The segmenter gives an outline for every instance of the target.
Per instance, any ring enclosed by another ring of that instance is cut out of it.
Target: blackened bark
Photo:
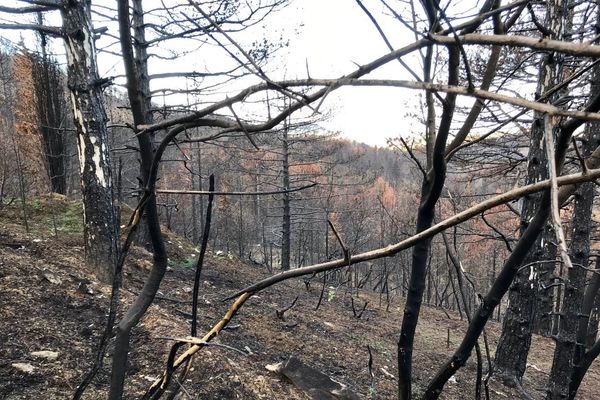
[[[416,244],[413,248],[409,288],[397,347],[398,357],[398,369],[399,373],[398,384],[399,399],[407,400],[412,398],[412,356],[414,337],[421,307],[425,286],[427,263],[431,239],[427,239]],[[448,94],[446,97],[433,151],[431,171],[423,182],[421,193],[421,201],[417,217],[416,234],[432,226],[435,214],[435,207],[444,185],[446,174],[446,167],[444,153],[455,107],[456,96]],[[459,50],[454,47],[449,47],[449,70],[448,85],[454,85],[458,84]]]
[[[551,336],[556,328],[556,321],[554,309],[559,299],[559,287],[555,286],[556,276],[556,263],[557,249],[555,235],[550,226],[546,225],[540,241],[540,246],[536,245],[532,252],[541,252],[540,256],[538,260],[542,261],[538,266],[536,298],[536,311],[534,314],[533,325],[532,329],[534,333],[548,337]]]
[[[147,45],[145,35],[144,12],[142,4],[142,0],[132,0],[132,20],[131,18],[133,33],[134,65],[137,84],[135,91],[135,95],[139,100],[138,110],[136,111],[138,120],[135,125],[147,125],[152,124],[154,120],[152,110],[149,73],[148,72],[148,60]],[[152,251],[152,239],[149,225],[147,211],[142,216],[136,239],[137,243],[149,250]],[[139,154],[140,172],[139,182],[142,190],[148,167],[144,162],[144,155],[141,153],[145,151],[140,144]],[[155,133],[149,135],[148,139],[153,154],[154,150],[154,141]]]
[[[527,358],[530,346],[534,318],[536,310],[537,274],[540,268],[540,264],[531,264],[543,260],[542,239],[537,239],[529,256],[524,259],[523,264],[529,266],[521,269],[510,287],[509,296],[509,303],[504,317],[502,334],[499,341],[495,357],[494,374],[500,377],[507,383],[513,385],[518,385],[525,371]],[[531,133],[528,159],[528,174],[526,184],[531,184],[547,178],[543,145],[543,137],[542,116],[536,113],[536,119],[533,125]],[[541,194],[534,194],[523,199],[521,215],[521,233],[523,234],[540,205]]]
[[[592,347],[595,343],[598,336],[598,332],[600,316],[600,292],[596,289],[596,295],[594,305],[591,310],[589,314],[590,315],[589,320],[587,332],[585,340],[585,347],[588,349]]]
[[[61,73],[56,63],[49,59],[46,50],[46,34],[40,33],[42,58],[31,56],[33,66],[32,70],[35,90],[38,119],[40,123],[39,129],[41,133],[50,185],[52,192],[66,195],[65,150],[63,132],[65,103],[64,87],[61,81]]]
[[[572,370],[573,357],[576,348],[578,323],[582,315],[580,314],[584,291],[588,262],[590,250],[591,218],[595,186],[593,182],[581,184],[575,194],[575,201],[570,250],[570,255],[574,268],[566,271],[564,279],[564,298],[560,315],[559,327],[551,372],[549,376],[547,398],[549,400],[567,399],[569,394],[569,386]],[[591,151],[591,141],[587,140],[586,149],[587,156]]]
[[[211,192],[209,196],[206,215],[206,223],[204,226],[200,252],[196,264],[196,270],[194,282],[192,302],[192,313],[191,336],[196,338],[197,334],[197,317],[198,301],[200,280],[203,267],[204,257],[207,249],[210,232],[214,194],[215,188],[214,175],[211,174],[209,178],[209,191]]]
[[[591,314],[598,296],[600,287],[600,274],[592,274],[591,280],[585,291],[580,317],[578,323],[576,344],[573,359],[573,368],[570,379],[569,395],[569,399],[574,399],[581,382],[591,363],[591,358],[590,354],[586,354],[586,350],[593,348],[593,345],[587,346],[587,342],[591,320]],[[595,270],[600,266],[600,257],[596,257]]]
[[[135,327],[154,299],[167,267],[167,256],[159,222],[153,184],[156,177],[152,172],[154,157],[151,139],[147,133],[141,133],[137,135],[140,151],[142,179],[146,199],[145,207],[146,223],[150,238],[153,254],[153,266],[139,295],[116,327],[116,337],[112,368],[109,400],[118,400],[122,398],[128,355],[131,330]],[[146,120],[145,96],[140,87],[139,70],[135,68],[129,19],[129,8],[127,0],[118,0],[118,16],[122,50],[126,73],[128,94],[135,126],[143,125]]]
[[[86,262],[106,281],[111,281],[116,259],[118,234],[118,223],[113,205],[113,186],[110,165],[110,156],[107,137],[107,120],[102,97],[102,82],[99,78],[95,56],[94,36],[91,22],[89,1],[67,2],[61,10],[68,67],[68,85],[74,113],[75,126],[77,134],[80,165],[82,194],[84,206],[84,233]]]
[[[551,315],[553,302],[553,278],[556,250],[550,239],[554,236],[545,227],[545,232],[536,241],[528,256],[523,261],[523,265],[531,264],[519,270],[509,293],[509,303],[503,323],[503,328],[495,356],[494,374],[510,385],[518,387],[524,374],[531,341],[531,336],[534,329],[541,334],[550,334],[552,323]],[[531,131],[528,158],[528,174],[526,183],[530,184],[548,178],[543,140],[544,136],[543,115],[535,113]],[[537,94],[542,95],[558,82],[562,67],[557,54],[546,54],[539,72]],[[537,194],[524,199],[521,215],[521,232],[523,233],[540,206],[541,194]],[[555,32],[561,32],[559,28],[563,17],[558,2],[553,1],[548,6],[546,24]]]
[[[286,192],[283,195],[282,206],[283,206],[282,229],[282,238],[281,261],[281,270],[290,270],[291,246],[291,224],[290,201],[290,193]],[[288,129],[287,123],[286,123],[283,130],[282,145],[282,168],[283,190],[287,191],[290,187],[289,166],[289,152]]]

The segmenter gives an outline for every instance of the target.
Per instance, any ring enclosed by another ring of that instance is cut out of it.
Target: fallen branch
[[[353,314],[355,318],[360,319],[365,311],[368,304],[368,300],[367,302],[366,300],[360,312],[357,312],[355,306],[353,297],[351,297],[351,303]]]
[[[276,310],[276,314],[277,318],[283,321],[285,321],[285,313],[294,307],[299,297],[300,296],[296,296],[296,297],[291,304],[291,305],[281,310],[282,311]]]
[[[486,210],[524,196],[549,188],[552,183],[549,179],[534,184],[514,189],[510,191],[493,197],[455,215],[419,233],[396,244],[351,256],[349,260],[341,259],[286,271],[270,277],[250,286],[225,300],[237,297],[224,316],[199,342],[191,347],[174,361],[171,369],[174,371],[202,348],[224,329],[245,303],[251,297],[260,291],[277,283],[292,278],[332,270],[370,260],[392,256],[432,236],[478,215]],[[576,184],[594,180],[600,178],[600,168],[598,169],[589,169],[587,173],[579,173],[558,177],[556,181],[557,186],[562,186],[561,193],[561,198],[571,192]],[[151,385],[143,399],[158,399],[166,387],[167,377],[169,370]]]
[[[222,192],[214,191],[215,192],[208,191],[188,190],[166,189],[156,189],[155,192],[161,194],[175,194],[198,195],[207,195],[234,196],[250,196],[273,195],[279,194],[290,193],[307,189],[311,188],[317,185],[317,183],[313,183],[311,184],[286,190],[270,191],[247,192],[245,191],[220,191]]]

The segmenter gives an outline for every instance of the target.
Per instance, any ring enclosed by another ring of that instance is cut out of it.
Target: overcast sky
[[[387,53],[387,48],[373,26],[354,0],[295,0],[285,9],[267,19],[264,26],[254,28],[246,34],[249,41],[265,36],[282,37],[289,40],[289,46],[278,53],[275,67],[271,73],[271,79],[283,79],[306,78],[307,65],[312,78],[334,78],[354,70],[357,64],[364,64]],[[400,134],[409,135],[419,128],[406,114],[415,111],[406,107],[410,103],[414,106],[418,92],[395,88],[363,88],[342,88],[328,96],[323,106],[323,111],[330,111],[331,118],[321,124],[324,128],[340,132],[348,138],[374,145],[384,146],[386,139]],[[399,23],[381,15],[381,2],[372,2],[372,11],[379,16],[382,25],[395,47],[407,44],[414,40],[411,33],[404,29]],[[100,72],[108,76],[122,73],[121,60],[116,57],[99,54]],[[198,64],[197,55],[192,62],[181,60],[177,63],[156,63],[150,67],[163,72],[171,68],[175,70],[190,69],[188,64],[193,63],[196,70],[207,66]],[[410,79],[409,75],[395,62],[377,72],[376,76],[398,79]],[[9,37],[12,41],[19,41],[20,33],[0,31],[0,35]],[[56,52],[63,52],[62,45],[56,41]],[[59,19],[50,17],[49,23],[59,24]],[[216,47],[209,51],[222,52],[222,58],[227,55]],[[150,7],[153,1],[146,1],[146,7]]]
[[[312,78],[334,78],[356,69],[356,64],[364,64],[389,52],[376,30],[354,0],[303,0],[295,2],[289,11],[295,12],[299,20],[303,22],[303,26],[298,35],[292,38],[290,45],[289,63],[296,66],[298,77],[304,76],[307,62]],[[325,106],[331,107],[334,117],[323,125],[330,129],[342,131],[345,137],[375,145],[385,145],[386,138],[396,136],[401,132],[407,134],[406,130],[415,128],[406,116],[407,104],[411,98],[418,96],[418,92],[396,89],[374,88],[361,87],[339,89],[327,98]],[[400,24],[392,21],[387,17],[380,20],[394,46],[406,45],[413,40],[411,33],[402,28]],[[398,63],[393,63],[378,72],[378,76],[399,79],[411,79]],[[382,10],[373,8],[374,13]]]

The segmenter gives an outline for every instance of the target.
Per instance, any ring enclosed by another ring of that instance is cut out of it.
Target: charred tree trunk
[[[74,113],[75,126],[77,134],[80,165],[82,194],[84,207],[84,233],[86,262],[106,281],[111,281],[116,260],[118,233],[118,224],[113,204],[113,185],[110,167],[110,157],[107,134],[107,120],[102,97],[102,87],[103,81],[99,79],[95,55],[94,35],[91,20],[89,2],[67,2],[61,10],[68,67],[68,85]]]
[[[281,270],[290,270],[291,246],[291,230],[290,193],[286,192],[283,195],[283,206],[282,229]],[[288,129],[287,123],[286,123],[283,130],[282,145],[282,166],[283,190],[286,191],[290,188],[289,163],[289,152]]]
[[[583,378],[593,360],[588,352],[592,350],[595,341],[590,343],[588,342],[590,329],[597,329],[597,322],[591,326],[592,320],[591,315],[598,297],[600,286],[600,274],[592,274],[590,283],[586,288],[582,305],[581,314],[578,323],[576,344],[573,359],[573,368],[571,373],[569,389],[569,400],[574,399]],[[600,266],[600,257],[596,257],[595,270]]]
[[[167,267],[167,256],[159,222],[155,194],[150,194],[145,206],[145,213],[147,217],[147,225],[153,252],[153,266],[140,294],[118,324],[116,328],[116,334],[109,399],[117,400],[122,398],[131,331],[138,323],[154,299]],[[145,96],[141,89],[139,76],[140,70],[135,68],[129,19],[129,6],[127,0],[119,0],[118,5],[119,28],[121,37],[121,44],[126,73],[128,94],[134,121],[136,127],[145,123],[146,119]],[[154,156],[151,139],[148,134],[142,133],[137,135],[140,150],[142,174],[142,183],[145,190],[149,190],[148,185]]]
[[[575,201],[570,250],[570,255],[574,268],[566,271],[564,279],[564,299],[562,308],[559,315],[560,320],[552,367],[548,382],[547,400],[567,399],[569,395],[569,387],[577,341],[578,321],[584,317],[581,312],[590,248],[590,238],[592,226],[591,220],[595,186],[593,182],[581,184],[575,193]],[[587,133],[587,140],[584,147],[584,156],[589,156],[598,141],[591,138],[592,133],[588,124]]]
[[[63,113],[65,108],[63,84],[60,80],[61,73],[57,65],[49,59],[46,50],[46,37],[44,33],[40,33],[41,51],[42,56],[41,60],[33,56],[33,63],[34,83],[37,100],[37,109],[38,119],[41,124],[39,128],[42,138],[48,175],[52,192],[66,195],[65,150],[63,132]]]
[[[426,239],[413,246],[411,271],[409,281],[409,288],[404,311],[400,335],[397,346],[399,379],[398,384],[399,399],[408,400],[412,398],[412,355],[415,333],[426,283],[426,272],[431,239]],[[456,95],[448,94],[445,100],[439,128],[437,133],[433,150],[430,173],[424,178],[421,191],[421,199],[417,217],[416,229],[417,233],[429,228],[433,222],[435,214],[435,207],[444,185],[446,174],[445,154],[446,143],[455,107]],[[457,48],[449,47],[449,71],[448,84],[455,86],[458,82],[459,52]]]
[[[140,107],[138,118],[142,119],[135,125],[150,124],[154,121],[152,110],[150,87],[150,82],[148,70],[148,60],[147,45],[145,37],[144,11],[142,5],[142,0],[132,0],[132,20],[134,59],[134,65],[138,83],[136,91],[136,97],[139,97]],[[147,210],[143,215],[138,228],[137,238],[137,242],[148,250],[152,251],[152,238],[150,232],[151,227],[148,218]],[[142,190],[144,188],[147,171],[148,166],[144,164],[144,150],[140,144],[139,150],[140,176],[138,180]],[[153,155],[155,150],[154,141],[154,133],[148,135],[148,141]]]
[[[509,304],[504,318],[502,334],[496,351],[494,373],[506,383],[513,386],[519,386],[525,370],[533,329],[536,324],[538,332],[549,334],[552,319],[553,287],[548,277],[553,275],[556,250],[550,239],[554,236],[545,225],[543,234],[539,236],[523,263],[525,267],[521,268],[509,290]],[[540,113],[535,113],[530,138],[527,185],[547,178],[546,158],[543,143],[544,132],[543,117]],[[550,53],[546,55],[539,73],[537,93],[542,95],[559,81],[562,66],[557,55]],[[541,206],[541,193],[524,198],[521,214],[521,233],[525,232],[530,222]],[[562,21],[561,0],[549,3],[546,24],[554,32],[561,32]]]

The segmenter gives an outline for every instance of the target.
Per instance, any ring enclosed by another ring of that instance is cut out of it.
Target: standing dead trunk
[[[37,99],[37,109],[38,119],[41,124],[39,128],[42,138],[46,162],[46,166],[49,177],[52,192],[66,194],[65,148],[63,137],[63,115],[65,107],[64,102],[64,87],[61,78],[61,73],[56,63],[49,59],[46,49],[47,45],[45,33],[40,33],[41,60],[36,57],[32,57],[34,78],[34,86]],[[41,13],[37,16],[41,23]]]
[[[574,353],[576,348],[578,324],[580,318],[589,256],[590,252],[590,238],[592,226],[591,221],[595,187],[593,181],[581,185],[574,194],[575,201],[570,248],[570,256],[574,268],[566,270],[564,278],[564,300],[561,308],[558,333],[556,337],[556,344],[553,363],[548,382],[547,400],[553,400],[568,399],[569,387],[572,370]],[[584,146],[584,156],[589,156],[596,141],[592,141],[590,137],[592,133],[588,125],[587,132],[588,139]]]
[[[77,134],[80,165],[82,194],[84,207],[84,227],[85,255],[87,263],[107,282],[111,280],[116,259],[118,232],[118,225],[113,204],[113,185],[110,167],[110,156],[107,137],[107,120],[102,97],[102,89],[103,81],[99,79],[95,55],[94,35],[90,15],[90,2],[66,2],[61,10],[63,23],[64,38],[68,67],[68,85],[74,113],[75,126]]]
[[[286,192],[290,188],[289,165],[289,152],[288,129],[287,123],[285,123],[283,131],[282,144],[282,168],[283,190],[284,190],[282,203],[283,207],[282,228],[281,270],[290,270],[291,246],[291,225],[290,202],[290,193]]]
[[[147,226],[153,253],[153,266],[147,279],[139,295],[118,324],[116,328],[116,335],[109,398],[111,400],[118,400],[122,398],[127,364],[131,332],[145,313],[152,302],[158,290],[167,266],[167,256],[159,222],[155,194],[150,194],[146,203],[145,210]],[[143,125],[146,120],[145,96],[140,88],[139,69],[135,68],[129,19],[129,6],[127,0],[119,0],[118,5],[120,38],[127,80],[128,94],[135,126]],[[150,136],[146,133],[139,133],[137,137],[140,149],[141,163],[142,183],[145,190],[149,190],[150,174],[154,156],[153,148]]]
[[[148,60],[147,45],[145,37],[144,11],[142,5],[142,0],[132,0],[132,18],[134,58],[134,64],[138,83],[136,97],[139,97],[140,107],[138,118],[142,119],[135,124],[152,124],[153,120],[150,87],[150,82],[148,70]],[[148,250],[152,251],[152,241],[148,219],[147,210],[142,216],[138,229],[137,238],[137,242]],[[144,150],[140,147],[139,151],[140,175],[138,182],[143,185],[148,167],[144,165],[144,155],[141,154]],[[154,151],[154,133],[149,135],[148,140],[152,154]]]
[[[545,225],[544,230],[523,262],[527,267],[521,268],[509,290],[509,304],[504,318],[502,334],[496,351],[494,373],[506,383],[518,387],[525,371],[533,330],[536,325],[538,333],[549,334],[551,329],[553,297],[552,277],[554,270],[556,250],[552,239],[553,235]],[[543,115],[535,113],[529,142],[527,185],[547,178],[546,159],[543,143],[544,134]],[[549,53],[545,57],[539,72],[537,94],[542,95],[554,86],[560,79],[562,67],[559,56]],[[521,234],[525,231],[541,205],[541,193],[524,198],[521,214]],[[561,0],[557,0],[548,5],[546,24],[554,32],[561,33],[563,16]]]
[[[409,286],[397,348],[399,377],[398,382],[398,392],[400,400],[408,400],[412,398],[412,355],[415,334],[427,278],[426,273],[431,239],[427,239],[416,244],[413,248]],[[416,229],[417,233],[424,231],[432,225],[435,214],[435,207],[444,185],[446,175],[445,150],[455,107],[456,96],[449,93],[446,97],[432,155],[432,164],[429,175],[424,178],[421,191],[421,200],[417,216]],[[459,50],[453,47],[448,47],[449,57],[448,67],[449,71],[448,84],[453,85],[458,84]]]

